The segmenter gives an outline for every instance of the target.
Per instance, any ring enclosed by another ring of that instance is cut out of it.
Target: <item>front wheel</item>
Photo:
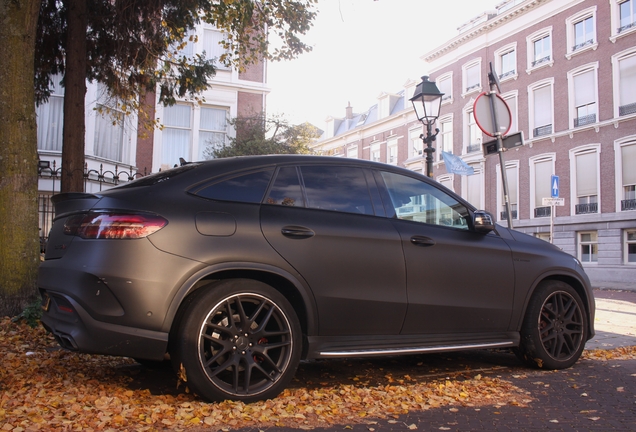
[[[521,342],[516,354],[529,365],[552,369],[561,369],[570,367],[578,360],[582,353],[587,339],[588,316],[580,296],[571,286],[559,281],[547,281],[542,284],[533,295],[528,306],[521,330]]]
[[[284,389],[294,375],[300,359],[302,339],[299,321],[292,307],[283,295],[270,286],[257,281],[240,279],[224,281],[202,291],[187,306],[180,324],[176,344],[176,367],[180,370],[185,369],[187,384],[195,393],[208,400],[219,401],[229,399],[249,402],[275,397]]]

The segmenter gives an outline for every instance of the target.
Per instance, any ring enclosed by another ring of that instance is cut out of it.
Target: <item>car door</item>
[[[469,211],[461,202],[447,191],[423,180],[394,173],[382,172],[381,177],[386,186],[385,202],[391,203],[388,212],[394,212],[393,224],[400,234],[407,265],[407,276],[408,310],[402,334],[415,334],[487,333],[507,330],[510,319],[514,289],[514,276],[512,254],[506,243],[495,233],[484,234],[472,231]]]
[[[261,225],[263,233],[274,249],[296,269],[308,283],[314,295],[318,310],[320,336],[343,336],[399,334],[406,312],[406,273],[400,237],[390,220],[385,217],[379,196],[371,175],[360,168],[347,166],[311,165],[298,167],[288,166],[280,168],[275,181],[261,209]],[[368,179],[374,185],[370,192]]]

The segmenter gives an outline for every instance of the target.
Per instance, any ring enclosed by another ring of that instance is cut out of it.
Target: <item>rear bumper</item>
[[[41,290],[44,311],[41,320],[47,331],[51,332],[61,346],[67,349],[84,353],[131,357],[139,359],[162,360],[167,350],[168,340],[168,333],[128,327],[99,321],[91,317],[85,309],[71,298],[61,293]]]

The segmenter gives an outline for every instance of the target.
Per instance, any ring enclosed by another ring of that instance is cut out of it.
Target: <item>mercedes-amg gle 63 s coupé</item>
[[[489,212],[481,211],[435,181],[414,172],[385,164],[342,158],[290,155],[244,157],[187,163],[99,193],[71,193],[54,195],[55,218],[39,273],[39,285],[44,313],[41,321],[64,349],[153,361],[168,358],[185,377],[189,388],[204,399],[252,401],[275,397],[289,383],[302,359],[390,355],[509,347],[530,365],[553,369],[570,367],[580,356],[587,340],[594,335],[594,302],[589,280],[577,259],[544,241],[495,224]]]

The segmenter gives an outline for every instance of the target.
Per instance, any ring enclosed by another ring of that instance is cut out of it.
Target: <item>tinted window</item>
[[[302,166],[301,171],[307,198],[307,207],[319,209],[374,215],[371,199],[363,170],[358,168],[333,166]]]
[[[213,184],[204,187],[195,192],[195,195],[210,199],[229,201],[235,201],[249,203],[260,203],[265,193],[270,181],[274,169],[270,169],[264,171],[254,172],[230,178],[227,178]]]
[[[464,229],[468,229],[467,221],[469,213],[466,207],[449,194],[423,181],[394,173],[382,172],[382,177],[385,182],[397,218],[417,222],[434,224]]]
[[[284,205],[289,206],[304,207],[304,201],[296,168],[294,167],[284,167],[279,170],[275,181],[265,202],[268,204]]]

